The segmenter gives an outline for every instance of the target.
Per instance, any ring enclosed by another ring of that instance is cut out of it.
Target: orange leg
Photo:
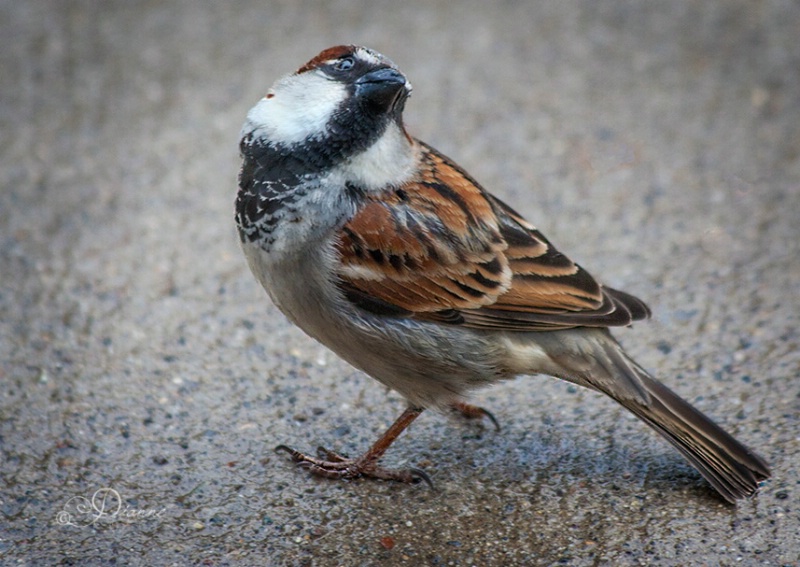
[[[343,479],[357,478],[361,476],[410,483],[424,481],[432,487],[432,483],[428,475],[423,471],[413,468],[402,470],[397,470],[380,467],[378,463],[389,447],[406,428],[422,413],[423,408],[409,407],[365,453],[359,457],[354,459],[347,458],[323,448],[319,448],[320,458],[311,457],[297,451],[285,445],[280,445],[274,450],[287,452],[298,465],[309,470],[311,473],[328,478]]]

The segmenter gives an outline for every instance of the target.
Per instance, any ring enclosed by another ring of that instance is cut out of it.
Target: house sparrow
[[[429,479],[422,470],[389,470],[378,463],[388,447],[425,408],[455,407],[468,416],[491,415],[463,401],[470,391],[521,374],[548,374],[608,395],[667,438],[728,502],[754,495],[770,473],[767,463],[650,375],[624,352],[607,329],[648,318],[650,309],[636,297],[602,285],[553,246],[533,225],[484,189],[452,160],[407,133],[401,116],[412,86],[388,58],[362,46],[340,46],[326,49],[290,75],[281,78],[249,112],[241,134],[242,166],[236,208],[238,231],[248,264],[277,307],[296,325],[357,368],[405,396],[410,406],[364,455],[353,459],[322,449],[316,458],[283,446],[276,447],[316,475],[335,478],[371,477],[409,482]]]

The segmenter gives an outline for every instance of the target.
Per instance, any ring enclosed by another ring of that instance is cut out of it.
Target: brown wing
[[[403,316],[471,327],[526,331],[588,326],[619,326],[649,316],[649,310],[641,301],[626,294],[600,286],[588,273],[559,252],[533,227],[506,205],[485,192],[473,179],[450,160],[422,143],[420,171],[414,179],[378,198],[369,196],[365,204],[342,229],[338,243],[340,284],[347,297],[362,308],[388,315]]]

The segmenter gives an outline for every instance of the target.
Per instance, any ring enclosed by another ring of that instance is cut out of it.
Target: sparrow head
[[[293,73],[276,81],[265,96],[249,113],[242,134],[271,145],[284,147],[323,141],[330,147],[335,146],[344,153],[356,153],[367,148],[394,122],[402,129],[402,113],[405,101],[411,92],[411,86],[392,61],[375,51],[360,46],[338,46],[324,50]]]
[[[363,112],[399,118],[402,112],[405,100],[410,93],[411,87],[406,78],[397,68],[393,62],[379,53],[364,47],[354,46],[337,46],[325,50],[308,62],[297,71],[297,75],[316,74],[343,87],[347,103],[360,108]]]

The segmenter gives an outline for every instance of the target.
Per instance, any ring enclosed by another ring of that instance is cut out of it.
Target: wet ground
[[[400,2],[1,2],[0,7],[0,436],[0,563],[7,565],[678,565],[795,565],[800,563],[800,291],[800,10],[795,2]],[[544,377],[523,378],[480,393],[474,401],[491,409],[504,429],[436,414],[421,417],[387,454],[387,464],[424,467],[436,489],[371,482],[334,482],[310,478],[271,449],[281,442],[312,451],[319,443],[355,455],[403,410],[403,401],[342,362],[287,323],[250,276],[237,244],[232,211],[238,165],[237,137],[244,115],[276,77],[297,67],[324,47],[340,43],[365,43],[394,58],[415,85],[406,116],[411,131],[461,162],[481,182],[531,219],[562,249],[607,283],[647,299],[655,320],[616,334],[638,361],[770,460],[775,474],[756,499],[729,507],[670,447],[605,398]]]

